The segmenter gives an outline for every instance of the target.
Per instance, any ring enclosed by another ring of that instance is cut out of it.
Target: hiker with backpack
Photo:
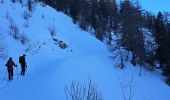
[[[19,62],[21,65],[21,74],[20,75],[24,76],[25,75],[25,71],[27,66],[26,64],[25,57],[27,55],[23,54],[24,55],[19,57]]]
[[[11,56],[5,65],[6,67],[7,65],[8,74],[8,78],[9,80],[13,79],[13,66],[17,67],[17,66],[12,59],[12,58]]]

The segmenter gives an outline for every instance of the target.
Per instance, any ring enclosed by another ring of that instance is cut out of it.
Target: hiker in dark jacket
[[[17,67],[17,66],[12,59],[12,58],[11,56],[5,65],[6,67],[7,65],[8,75],[9,80],[13,79],[13,66]]]
[[[19,62],[21,65],[21,74],[19,74],[24,76],[25,75],[25,71],[27,66],[26,64],[25,57],[27,55],[23,54],[24,55],[19,57]]]

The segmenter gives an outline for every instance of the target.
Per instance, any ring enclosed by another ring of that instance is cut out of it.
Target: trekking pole
[[[27,64],[25,67],[25,74],[26,76],[26,72],[28,76],[27,69]]]
[[[7,70],[5,71],[4,80],[5,80],[7,72]]]
[[[18,78],[18,68],[16,66],[17,72],[17,80]]]

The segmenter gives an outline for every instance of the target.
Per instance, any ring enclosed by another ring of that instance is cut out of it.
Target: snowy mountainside
[[[33,8],[33,12],[28,13],[27,6],[22,7],[22,6],[19,2],[13,3],[9,0],[5,0],[4,3],[0,3],[0,33],[4,42],[6,43],[7,55],[7,59],[4,60],[0,59],[0,100],[44,100],[67,100],[64,88],[67,84],[68,87],[72,81],[78,81],[82,83],[87,83],[90,78],[97,88],[102,94],[104,100],[124,100],[130,97],[133,100],[170,100],[170,89],[163,81],[163,77],[159,73],[155,72],[148,72],[142,69],[142,75],[143,76],[139,77],[139,68],[133,66],[127,62],[125,70],[121,70],[113,65],[118,61],[109,59],[110,54],[108,51],[106,46],[88,33],[81,30],[77,25],[73,24],[71,18],[67,16],[61,12],[58,12],[52,8],[48,6],[43,7],[40,3],[36,3]],[[13,58],[18,67],[14,69],[14,79],[10,82],[7,81],[6,69],[4,65],[9,56],[13,57]],[[20,41],[13,38],[10,34],[11,28],[10,30],[11,23],[18,27],[18,32],[19,36],[23,34],[26,36],[29,42],[23,45]],[[26,59],[28,67],[25,77],[19,76],[20,70],[20,66],[18,62],[18,57],[24,53],[26,53]],[[67,44],[67,49],[61,49],[55,42],[62,41]],[[49,30],[54,28],[55,34],[51,35]],[[24,15],[25,13],[29,14],[28,19],[24,19]],[[132,94],[129,94],[131,90]]]

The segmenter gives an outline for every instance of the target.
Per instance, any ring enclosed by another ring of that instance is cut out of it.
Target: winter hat
[[[12,57],[10,57],[9,60],[12,60]]]

